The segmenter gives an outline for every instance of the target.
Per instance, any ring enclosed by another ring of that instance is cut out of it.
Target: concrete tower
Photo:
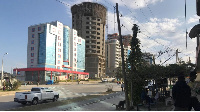
[[[90,74],[90,78],[96,78],[105,77],[105,32],[106,16],[106,12],[107,10],[103,5],[95,3],[89,2],[84,2],[78,5],[76,4],[71,7],[72,17],[72,28],[78,31],[78,36],[79,36],[85,39],[86,43],[85,42],[86,49],[85,54],[86,58],[85,62],[86,66],[86,72],[89,72]]]

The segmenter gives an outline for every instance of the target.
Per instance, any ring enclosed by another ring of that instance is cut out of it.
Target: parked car
[[[46,83],[46,85],[50,85],[54,84],[53,80],[48,80]]]
[[[108,80],[107,79],[103,79],[102,82],[108,82]]]
[[[47,88],[43,87],[33,87],[30,92],[16,92],[15,95],[14,102],[16,102],[20,103],[24,105],[28,103],[31,103],[33,105],[37,105],[39,101],[50,100],[57,101],[59,97],[59,94]]]

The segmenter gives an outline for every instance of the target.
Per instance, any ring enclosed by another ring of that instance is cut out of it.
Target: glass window
[[[34,44],[34,40],[33,41],[32,39],[31,44]]]
[[[86,26],[86,29],[89,29],[89,26]]]
[[[100,30],[100,28],[97,28],[97,30]]]
[[[58,58],[61,58],[61,56],[62,55],[58,54]]]
[[[38,31],[42,30],[41,29],[41,27],[38,27]]]
[[[58,36],[58,40],[61,40],[61,38],[62,37]]]
[[[34,34],[32,34],[32,38],[34,38]]]
[[[35,50],[34,49],[34,47],[31,47],[31,51]]]
[[[98,33],[97,31],[97,35],[100,35],[99,31]]]
[[[58,64],[60,64],[60,60],[58,60]]]
[[[100,39],[100,37],[97,37],[97,39]]]
[[[34,59],[31,59],[31,63],[35,62],[34,61]]]
[[[100,42],[97,42],[97,44],[100,44]]]
[[[32,32],[35,32],[35,28],[32,28]]]
[[[31,53],[31,57],[34,57],[34,53]]]
[[[89,31],[86,31],[87,34],[89,34]]]

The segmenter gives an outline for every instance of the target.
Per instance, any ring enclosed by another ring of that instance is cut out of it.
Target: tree
[[[135,105],[139,103],[140,101],[140,96],[142,89],[144,85],[144,81],[145,81],[142,77],[141,73],[144,63],[143,59],[142,58],[142,53],[140,47],[140,41],[137,37],[138,29],[138,27],[135,23],[132,29],[133,31],[133,36],[130,44],[131,46],[131,50],[130,54],[128,58],[128,63],[129,73],[127,78],[128,82],[128,86],[129,96],[132,104],[133,103]]]

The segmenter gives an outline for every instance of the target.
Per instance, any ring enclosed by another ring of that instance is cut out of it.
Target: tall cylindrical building
[[[85,54],[86,59],[85,61],[86,67],[85,65],[86,72],[89,72],[90,76],[90,78],[96,78],[105,77],[105,32],[106,18],[106,14],[107,10],[103,5],[96,3],[88,2],[84,2],[78,5],[76,4],[71,7],[72,17],[72,28],[77,30],[78,32],[78,36],[80,36],[85,39],[86,43],[85,44],[86,49]]]

